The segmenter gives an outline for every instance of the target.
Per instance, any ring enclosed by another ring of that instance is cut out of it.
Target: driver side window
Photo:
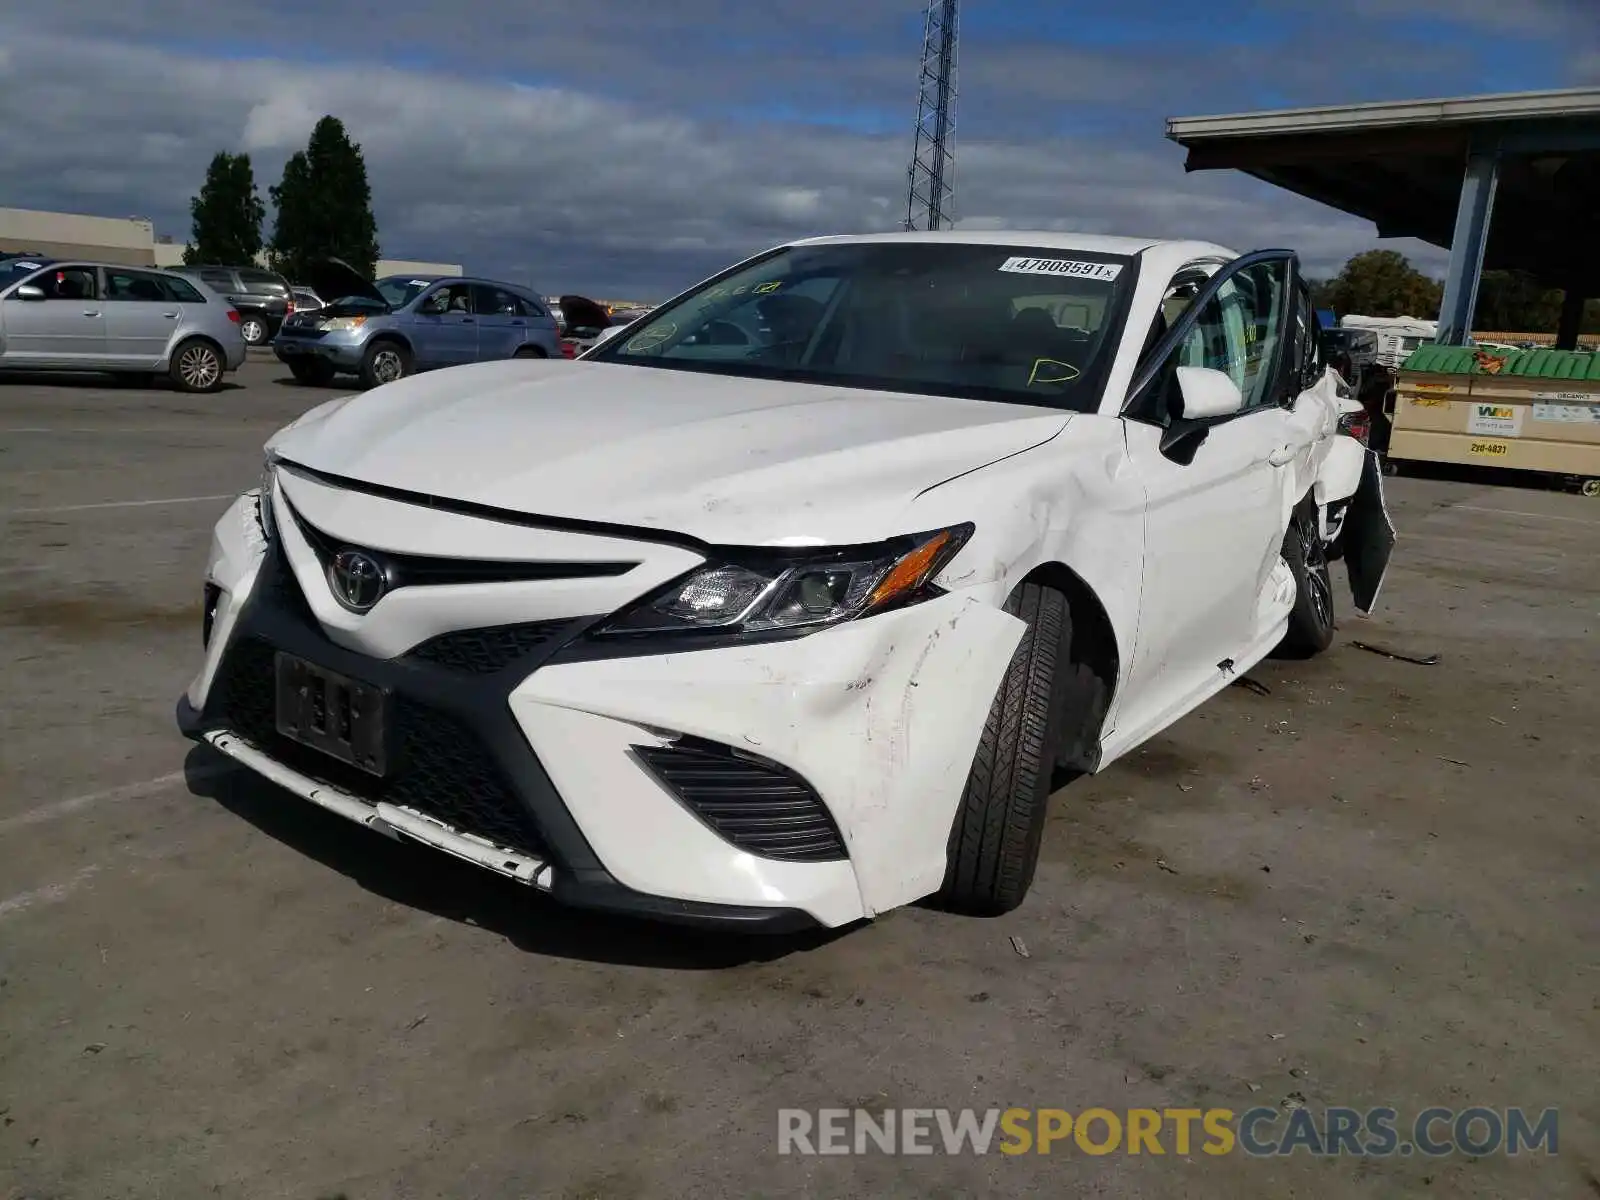
[[[472,312],[471,290],[468,284],[456,284],[439,288],[423,300],[418,311],[427,315],[457,314],[468,315]]]
[[[1204,306],[1190,332],[1177,349],[1176,365],[1211,368],[1227,374],[1239,388],[1244,398],[1244,412],[1275,404],[1280,400],[1276,384],[1283,311],[1287,295],[1287,262],[1263,262],[1235,273]]]

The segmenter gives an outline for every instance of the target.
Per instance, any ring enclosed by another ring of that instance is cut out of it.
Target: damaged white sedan
[[[508,361],[422,375],[316,408],[271,439],[263,487],[241,497],[217,525],[206,581],[205,661],[178,706],[182,729],[302,797],[387,835],[425,843],[577,905],[736,928],[837,926],[930,896],[960,912],[1001,913],[1021,904],[1033,878],[1053,775],[1096,772],[1174,722],[1276,648],[1306,656],[1330,644],[1336,607],[1327,558],[1344,553],[1357,609],[1372,607],[1394,542],[1373,458],[1341,429],[1341,382],[1320,363],[1310,297],[1291,251],[1238,254],[1210,244],[1048,234],[942,234],[831,237],[786,245],[735,266],[616,333],[575,362]]]

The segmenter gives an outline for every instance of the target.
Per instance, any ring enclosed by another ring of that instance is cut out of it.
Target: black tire
[[[1027,583],[1014,594],[1005,609],[1027,622],[1027,630],[1015,651],[986,721],[950,835],[946,877],[937,898],[943,908],[975,915],[999,915],[1015,909],[1025,898],[1035,873],[1061,730],[1068,673],[1066,659],[1070,643],[1070,618],[1065,596],[1054,590]]]
[[[253,347],[264,345],[272,339],[266,318],[261,316],[245,315],[241,321],[241,334],[246,344]]]
[[[300,383],[313,386],[323,386],[332,381],[336,373],[332,366],[318,359],[290,359],[287,364],[294,378]]]
[[[360,379],[365,387],[371,388],[394,382],[411,374],[412,357],[405,345],[392,338],[379,338],[370,343],[365,350],[359,370]]]
[[[515,351],[513,357],[524,359],[544,359],[548,357],[544,351],[538,347],[534,346],[522,346]]]
[[[226,363],[220,347],[207,339],[196,337],[181,342],[171,357],[169,376],[176,390],[191,393],[213,392],[220,388],[226,368]]]
[[[1282,657],[1309,658],[1326,651],[1334,640],[1335,625],[1333,591],[1327,558],[1314,506],[1304,504],[1296,509],[1283,543],[1282,554],[1294,577],[1297,593],[1285,635],[1277,650]]]

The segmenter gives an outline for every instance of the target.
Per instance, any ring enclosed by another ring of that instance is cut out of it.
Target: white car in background
[[[270,439],[264,486],[241,497],[218,522],[205,581],[205,660],[178,707],[181,728],[293,792],[377,831],[440,848],[572,904],[750,929],[842,925],[929,896],[960,912],[1003,913],[1023,901],[1034,873],[1053,774],[1096,772],[1176,721],[1272,651],[1314,655],[1334,636],[1328,553],[1343,551],[1357,608],[1371,609],[1394,541],[1373,456],[1338,428],[1349,403],[1319,361],[1310,294],[1288,250],[1242,255],[1212,244],[1036,233],[829,237],[786,245],[735,266],[606,339],[575,362],[490,362],[399,382],[317,407]]]

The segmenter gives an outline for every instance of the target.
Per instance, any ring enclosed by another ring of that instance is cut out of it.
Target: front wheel
[[[1027,628],[1013,655],[982,732],[950,836],[946,876],[938,898],[944,908],[974,915],[1000,915],[1019,907],[1030,888],[1038,860],[1062,725],[1066,661],[1072,635],[1066,598],[1054,589],[1028,584],[1018,589],[1004,609],[1026,621]]]
[[[403,379],[411,370],[411,356],[402,344],[394,340],[382,339],[369,344],[364,353],[359,373],[364,386],[371,388]]]
[[[1297,592],[1285,635],[1278,649],[1286,657],[1308,658],[1326,651],[1333,642],[1335,626],[1332,583],[1326,548],[1323,542],[1315,508],[1307,505],[1297,509],[1286,533],[1281,553],[1294,578]]]
[[[224,369],[224,363],[219,349],[209,341],[196,338],[181,343],[171,359],[170,376],[173,383],[180,391],[194,393],[213,392],[221,386]]]

